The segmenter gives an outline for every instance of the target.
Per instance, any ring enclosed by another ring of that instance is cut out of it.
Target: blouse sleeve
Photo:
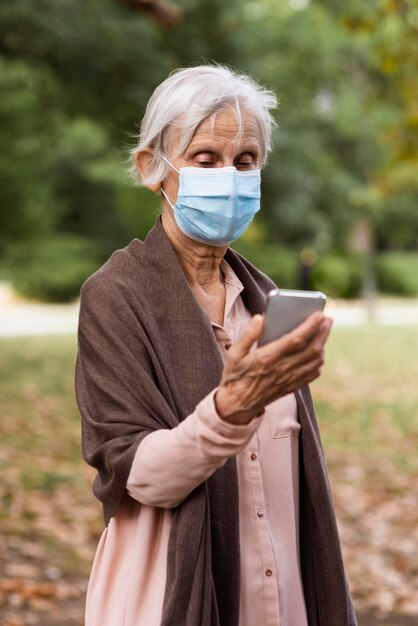
[[[133,498],[146,505],[168,508],[179,505],[195,487],[205,480],[226,462],[228,458],[237,454],[246,447],[257,428],[262,417],[255,418],[245,425],[235,425],[227,423],[218,416],[214,401],[215,389],[198,404],[194,412],[172,430],[163,429],[148,434],[138,447],[127,483],[127,491]]]

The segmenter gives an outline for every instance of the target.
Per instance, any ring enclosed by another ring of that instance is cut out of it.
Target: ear
[[[148,175],[151,164],[154,154],[153,150],[149,148],[140,151],[136,154],[135,159],[136,166],[140,173],[142,179],[144,180]],[[154,192],[159,191],[161,187],[161,183],[149,184],[145,183],[145,187]]]

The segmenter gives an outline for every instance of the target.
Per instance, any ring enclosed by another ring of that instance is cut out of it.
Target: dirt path
[[[0,283],[0,337],[26,336],[64,334],[75,334],[77,330],[79,303],[77,302],[65,305],[44,304],[24,301],[16,297],[7,285]],[[378,324],[387,325],[403,325],[418,324],[418,299],[409,299],[378,297],[372,308],[365,306],[364,302],[357,300],[349,301],[329,299],[326,306],[326,313],[335,319],[335,326],[361,326],[371,321]]]

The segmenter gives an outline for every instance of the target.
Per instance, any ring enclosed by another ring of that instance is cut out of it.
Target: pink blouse
[[[228,457],[235,455],[237,459],[239,494],[241,573],[240,626],[308,626],[300,569],[299,538],[299,487],[298,438],[300,429],[295,397],[290,394],[268,405],[263,415],[242,426],[229,425],[217,415],[213,398],[215,390],[198,404],[194,412],[172,430],[158,430],[146,436],[138,447],[127,484],[127,492],[102,535],[95,555],[86,598],[86,626],[159,626],[165,589],[167,552],[172,516],[171,508],[182,502],[192,490],[226,462]],[[220,264],[226,287],[226,307],[223,327],[212,323],[218,344],[223,354],[239,336],[251,317],[241,298],[242,285],[224,259]]]

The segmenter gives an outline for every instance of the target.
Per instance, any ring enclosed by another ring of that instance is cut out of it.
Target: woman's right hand
[[[253,344],[261,338],[265,319],[260,315],[255,315],[238,340],[227,353],[224,369],[219,388],[215,396],[215,404],[219,416],[226,421],[236,424],[245,424],[255,417],[262,414],[266,405],[279,398],[295,391],[300,387],[319,377],[321,368],[324,362],[324,346],[330,332],[333,321],[322,313],[314,313],[294,330],[279,339],[251,351]]]

